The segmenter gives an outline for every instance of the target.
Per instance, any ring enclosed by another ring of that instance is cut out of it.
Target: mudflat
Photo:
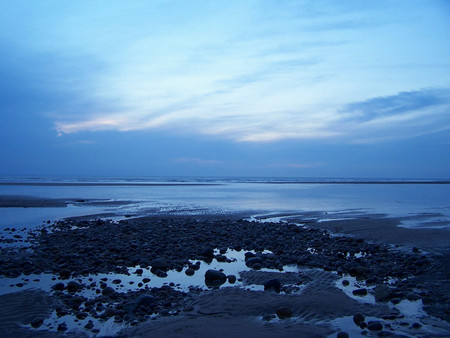
[[[323,337],[343,332],[373,336],[378,334],[444,336],[450,333],[449,280],[450,263],[448,248],[441,238],[446,231],[424,230],[435,244],[405,234],[404,230],[396,226],[397,220],[373,215],[363,219],[344,220],[302,225],[299,219],[284,223],[245,221],[241,216],[198,215],[194,216],[159,216],[115,221],[95,219],[73,219],[42,226],[28,236],[30,246],[2,248],[0,274],[11,283],[11,293],[0,296],[0,312],[24,313],[20,322],[13,315],[0,318],[0,335],[7,336],[26,329],[28,336],[75,334],[90,336],[111,334],[104,328],[112,322],[121,327],[112,333],[117,336],[146,337],[226,336],[251,337],[296,336]],[[217,269],[208,275],[203,272],[213,263],[236,264],[235,253],[240,253],[244,269],[239,273],[226,275]],[[199,274],[204,283],[185,290],[180,287],[178,277],[193,278]],[[51,275],[47,292],[26,290],[45,275]],[[403,309],[405,305],[423,306],[426,316],[412,315]],[[30,307],[20,300],[29,297],[42,297],[41,307]],[[162,285],[152,286],[155,280],[167,281]],[[133,290],[128,290],[125,284],[133,285]],[[49,313],[53,313],[53,321],[49,319]],[[106,276],[97,280],[96,275]]]

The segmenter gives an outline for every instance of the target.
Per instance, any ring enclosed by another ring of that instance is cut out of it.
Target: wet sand
[[[68,335],[63,326],[39,323],[52,312],[62,320],[71,316],[85,322],[91,318],[98,321],[74,335],[101,335],[101,321],[114,320],[125,328],[116,336],[147,337],[226,336],[249,337],[299,336],[320,337],[336,335],[340,330],[374,337],[382,330],[385,334],[444,336],[449,333],[449,285],[448,232],[444,230],[412,230],[397,227],[399,220],[370,215],[356,219],[316,223],[310,222],[304,227],[296,225],[302,218],[290,219],[291,223],[264,223],[243,221],[245,215],[238,214],[223,219],[224,215],[158,216],[118,221],[75,219],[44,226],[29,236],[32,250],[17,248],[1,249],[1,276],[23,280],[23,275],[54,274],[51,292],[21,291],[0,296],[0,336],[51,336]],[[246,271],[236,277],[242,287],[233,287],[229,279],[216,281],[216,287],[178,291],[175,280],[168,280],[164,287],[146,288],[144,283],[138,291],[124,293],[118,291],[119,284],[112,277],[102,282],[88,284],[80,281],[84,275],[115,272],[135,276],[137,284],[142,278],[132,266],[150,267],[155,278],[162,278],[172,269],[184,274],[189,266],[195,272],[195,261],[202,265],[215,260],[233,263],[229,256],[229,248],[246,254]],[[395,304],[421,301],[429,318],[405,317]],[[270,280],[278,280],[279,290],[263,287]],[[358,313],[365,318],[359,327],[350,319]],[[287,264],[299,269],[294,274],[281,271]],[[351,294],[357,289],[369,293],[367,297]],[[11,287],[12,292],[27,288],[27,282],[23,285]],[[343,279],[355,284],[346,287],[342,285]],[[335,237],[323,228],[344,235]],[[368,296],[377,298],[375,302],[366,302]],[[349,317],[350,324],[337,324]],[[260,285],[256,291],[245,286]],[[94,292],[96,296],[85,296],[86,291]],[[381,330],[371,321],[381,322]],[[397,250],[394,245],[400,245],[403,250]],[[40,305],[30,307],[27,302]]]

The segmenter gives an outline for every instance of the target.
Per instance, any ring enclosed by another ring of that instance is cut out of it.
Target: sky
[[[0,175],[155,176],[261,176],[402,178],[450,178],[450,2],[445,0],[353,1],[224,0],[208,1],[113,1],[12,1],[0,0]]]

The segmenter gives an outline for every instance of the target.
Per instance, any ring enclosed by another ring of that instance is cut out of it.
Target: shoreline
[[[2,249],[1,258],[6,264],[0,268],[1,276],[14,277],[18,280],[10,293],[0,297],[0,308],[17,310],[25,291],[34,282],[25,276],[39,276],[38,272],[54,276],[45,294],[27,294],[27,297],[43,297],[49,304],[49,311],[56,311],[57,318],[73,318],[84,324],[79,327],[83,335],[94,336],[101,332],[103,321],[114,320],[124,326],[123,336],[170,336],[203,335],[273,336],[282,333],[286,336],[305,335],[327,336],[342,330],[352,333],[366,332],[369,336],[378,332],[343,321],[359,313],[378,322],[386,332],[405,334],[440,332],[450,332],[448,307],[449,291],[447,266],[448,248],[439,241],[440,254],[421,252],[426,248],[406,240],[399,244],[415,245],[416,249],[400,252],[385,240],[401,239],[407,228],[392,236],[388,236],[398,220],[369,215],[364,218],[316,223],[308,221],[308,212],[303,219],[288,218],[290,223],[256,222],[243,221],[247,213],[221,215],[161,215],[127,219],[118,222],[81,218],[71,219],[43,226],[30,237],[33,253],[26,249]],[[170,276],[187,276],[187,268],[197,275],[195,261],[205,270],[212,262],[224,267],[237,264],[233,257],[240,253],[244,272],[234,276],[239,280],[231,284],[227,279],[221,287],[181,290]],[[408,304],[422,301],[425,311],[437,319],[431,324],[415,317],[403,317],[396,304]],[[0,321],[0,329],[26,334],[44,335],[44,326],[53,324],[39,320],[46,312],[41,309],[26,318],[34,316],[41,331],[15,326],[6,320]],[[263,286],[270,279],[280,280],[281,293],[246,289],[251,285]],[[361,301],[368,297],[376,297],[376,288],[384,290],[384,296],[372,305]],[[124,291],[126,277],[143,285],[133,291]],[[276,311],[285,306],[292,312],[290,318],[280,320]],[[287,282],[286,266],[296,266],[295,278]],[[64,328],[54,323],[50,336],[65,332]],[[357,289],[366,292],[368,296],[355,296],[351,293]],[[105,274],[105,281],[95,279],[96,274]],[[348,288],[340,284],[344,279],[352,283]],[[346,233],[342,236],[334,236],[328,231]],[[145,306],[138,305],[144,298],[150,303]],[[95,320],[95,326],[91,328],[87,320]],[[155,288],[152,283],[160,280],[162,284]],[[136,274],[136,266],[143,268],[143,272]],[[432,231],[434,240],[438,240],[439,234]],[[85,296],[87,292],[95,292],[96,296]],[[142,283],[144,276],[148,276],[148,283]],[[269,279],[265,269],[272,271]]]

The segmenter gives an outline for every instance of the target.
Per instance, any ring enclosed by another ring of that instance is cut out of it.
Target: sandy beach
[[[0,335],[48,337],[63,336],[184,337],[188,336],[285,337],[318,337],[354,335],[444,336],[450,333],[449,282],[449,232],[444,229],[408,229],[399,227],[400,220],[377,215],[323,222],[311,222],[311,214],[282,217],[279,222],[249,220],[249,215],[242,213],[225,215],[156,216],[126,219],[115,221],[85,217],[45,224],[29,233],[24,229],[5,228],[10,245],[2,249],[0,271],[4,286],[0,302]],[[62,201],[15,199],[2,198],[4,205],[56,205]],[[234,267],[233,273],[227,273],[228,267]]]

